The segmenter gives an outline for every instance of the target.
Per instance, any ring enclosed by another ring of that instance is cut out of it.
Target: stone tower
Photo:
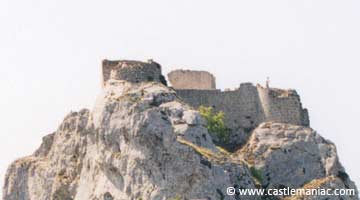
[[[102,65],[102,86],[104,87],[107,81],[111,79],[118,80],[123,80],[128,81],[133,83],[148,82],[158,82],[162,83],[166,86],[166,79],[162,76],[161,71],[161,66],[157,63],[151,60],[147,62],[134,61],[128,60],[103,60]]]
[[[188,89],[207,90],[212,90],[216,89],[215,76],[208,72],[204,71],[182,70],[177,70],[170,72],[168,75],[169,80],[171,83],[173,88],[176,89]]]

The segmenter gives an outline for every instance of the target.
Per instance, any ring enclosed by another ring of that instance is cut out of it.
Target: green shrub
[[[229,132],[224,122],[224,116],[225,118],[224,112],[220,111],[221,112],[215,112],[212,107],[199,106],[199,111],[201,115],[207,122],[207,126],[208,130],[211,134],[215,134],[222,142],[226,142],[229,138]]]
[[[250,169],[250,171],[253,177],[260,183],[264,182],[263,181],[262,171],[258,169],[257,169],[253,166],[251,166]]]

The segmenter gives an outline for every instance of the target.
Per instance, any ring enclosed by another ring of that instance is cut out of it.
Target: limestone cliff
[[[55,132],[44,137],[42,145],[31,155],[13,162],[8,169],[3,190],[3,200],[181,200],[201,200],[263,199],[259,196],[227,196],[226,187],[250,188],[290,187],[294,188],[309,187],[316,184],[325,188],[356,188],[340,164],[334,144],[323,138],[310,128],[286,123],[270,122],[261,123],[252,133],[246,144],[238,151],[230,153],[219,147],[215,146],[202,118],[199,113],[180,99],[174,90],[159,82],[134,82],[110,79],[105,85],[92,111],[86,109],[70,113]],[[358,199],[357,196],[333,196],[328,199]],[[313,199],[320,199],[323,197],[313,197]],[[288,198],[302,198],[297,196]]]

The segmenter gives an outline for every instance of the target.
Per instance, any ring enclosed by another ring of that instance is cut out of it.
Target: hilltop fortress
[[[227,127],[231,129],[232,137],[238,138],[238,141],[243,141],[249,134],[249,132],[263,122],[269,121],[280,122],[304,126],[309,126],[309,118],[307,109],[303,109],[299,96],[295,90],[288,90],[265,87],[258,84],[254,85],[251,83],[241,83],[239,89],[223,91],[216,89],[216,84],[215,77],[207,71],[174,70],[168,74],[168,79],[176,93],[183,101],[196,108],[200,106],[211,106],[217,111],[223,111],[225,114],[225,122]],[[153,81],[162,83],[167,86],[166,80],[161,72],[161,66],[157,63],[151,60],[147,62],[131,61],[124,60],[114,61],[104,60],[102,68],[103,72],[103,87],[109,79],[124,80],[136,83],[140,82]],[[230,146],[238,146],[238,144],[230,144]]]
[[[216,89],[215,77],[208,72],[200,71],[177,70],[169,73],[168,77],[170,88],[162,75],[160,65],[153,61],[143,62],[125,60],[121,61],[112,61],[104,60],[102,89],[92,110],[84,109],[69,113],[55,131],[43,137],[41,146],[32,154],[16,160],[10,164],[5,175],[2,200],[117,200],[121,199],[142,200],[201,200],[256,200],[285,199],[280,195],[242,195],[234,191],[259,189],[263,190],[288,188],[300,191],[317,190],[314,195],[296,194],[285,197],[290,200],[358,200],[358,190],[341,164],[334,144],[310,128],[306,110],[302,108],[299,97],[295,91],[270,88],[268,80],[265,87],[244,82],[236,89],[223,91]],[[225,126],[217,130],[211,129],[195,108],[201,105],[211,106],[216,110],[226,112]],[[330,191],[329,195],[320,195],[319,191]],[[229,186],[233,187],[233,192],[229,193]],[[340,195],[333,195],[336,189]]]
[[[284,199],[284,196],[251,195],[229,194],[229,185],[234,191],[259,189],[265,191],[272,188],[282,189],[317,190],[314,195],[296,194],[285,198],[291,200],[359,200],[356,185],[351,180],[341,164],[334,144],[309,127],[308,112],[302,108],[299,97],[294,90],[286,90],[270,88],[268,80],[265,87],[242,82],[237,89],[222,91],[216,88],[215,78],[212,74],[202,71],[176,70],[168,74],[169,87],[159,64],[151,60],[144,62],[126,60],[116,61],[103,60],[103,90],[99,95],[92,110],[84,109],[69,113],[55,131],[45,136],[39,148],[32,154],[14,161],[8,168],[5,176],[2,199],[7,200],[96,200],[142,199],[147,200],[193,200],[197,199],[218,200],[257,200]],[[210,106],[216,110],[225,112],[225,127],[215,130],[205,123],[200,112],[195,109],[201,105]],[[330,191],[329,195],[321,196],[319,190]],[[333,195],[334,190],[342,191],[341,196]]]

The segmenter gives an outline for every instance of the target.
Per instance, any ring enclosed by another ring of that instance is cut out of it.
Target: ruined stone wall
[[[293,90],[286,90],[270,89],[259,86],[255,86],[250,83],[242,83],[239,89],[231,91],[209,90],[199,90],[177,89],[176,92],[185,102],[197,108],[201,105],[208,106],[212,106],[217,111],[223,111],[225,114],[225,122],[228,127],[234,130],[243,129],[248,130],[255,127],[262,122],[269,121],[274,121],[307,126],[309,125],[308,114],[306,109],[303,109],[298,94]]]
[[[178,89],[192,89],[205,90],[209,90],[216,89],[215,77],[210,73],[205,71],[180,70],[176,70],[171,72],[168,74],[169,81],[171,82],[173,88]]]
[[[297,94],[295,90],[283,90],[271,88],[265,88],[258,85],[257,88],[262,106],[265,116],[265,121],[272,121],[281,122],[299,125],[309,126],[309,120],[307,110],[302,108],[302,106],[299,95]]]
[[[260,123],[266,121],[272,121],[281,122],[299,125],[309,126],[309,119],[307,110],[302,108],[299,95],[293,90],[283,90],[271,88],[264,88],[259,85],[255,86],[250,83],[245,83],[241,84],[239,89],[226,91],[222,91],[215,89],[215,79],[213,75],[207,72],[183,70],[177,70],[169,73],[169,79],[177,93],[184,101],[196,108],[202,105],[207,106],[211,106],[217,111],[221,111],[225,112],[225,122],[228,127],[234,130],[242,129],[246,131],[256,127]],[[153,81],[167,84],[161,73],[161,66],[154,61],[144,62],[123,60],[115,61],[103,60],[103,86],[109,79],[124,80],[135,83]]]
[[[112,61],[108,60],[104,60],[102,64],[102,85],[104,86],[106,82],[110,79],[120,80],[124,80],[135,83],[142,82],[152,81],[166,83],[164,78],[161,73],[161,66],[157,63],[152,61],[146,62],[135,61],[123,60]]]
[[[214,107],[215,111],[223,111],[225,114],[225,122],[227,126],[232,129],[237,129],[241,128],[250,129],[255,127],[264,120],[264,116],[263,112],[256,87],[250,83],[241,84],[239,89],[231,91],[209,90],[176,90],[178,95],[187,103],[197,108],[201,105]]]

